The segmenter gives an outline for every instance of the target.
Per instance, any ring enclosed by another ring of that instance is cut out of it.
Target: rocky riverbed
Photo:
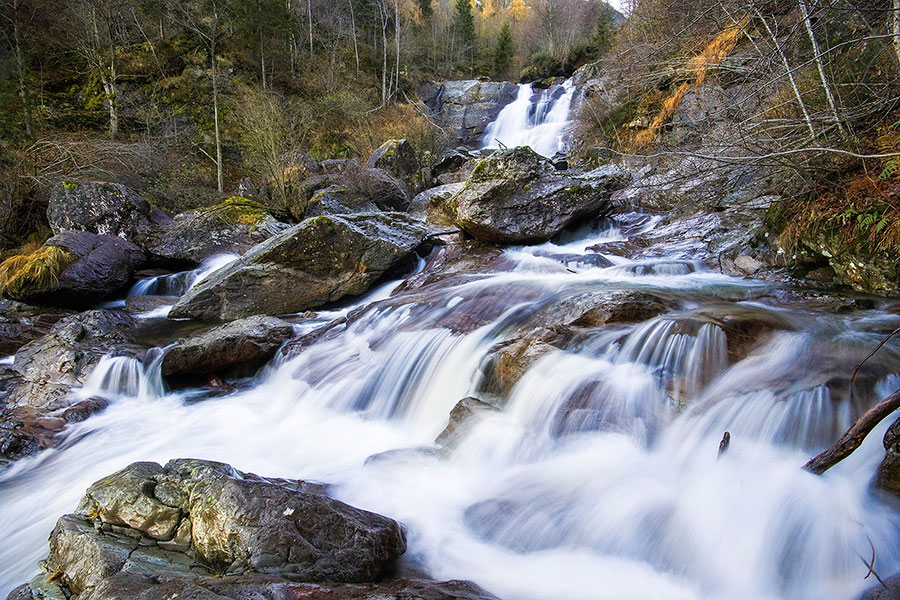
[[[713,179],[683,177],[676,187],[655,166],[612,164],[581,169],[538,156],[526,147],[480,154],[461,149],[444,157],[441,178],[416,166],[406,140],[391,140],[365,164],[304,161],[292,205],[274,208],[263,193],[175,216],[158,213],[134,191],[114,183],[60,183],[47,213],[55,234],[41,255],[53,256],[50,277],[23,275],[7,290],[1,344],[12,357],[2,366],[0,524],[11,543],[1,555],[0,582],[11,598],[853,598],[868,587],[857,554],[878,550],[878,573],[900,571],[895,507],[897,438],[884,423],[859,452],[857,460],[819,478],[799,468],[898,383],[900,348],[892,341],[861,367],[854,379],[849,373],[900,320],[893,300],[856,292],[834,273],[827,279],[809,277],[809,267],[785,255],[764,222],[780,183],[769,171],[730,172]],[[726,458],[716,462],[716,445],[727,428],[735,441]]]

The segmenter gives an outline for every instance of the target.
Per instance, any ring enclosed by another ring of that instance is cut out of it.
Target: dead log
[[[871,430],[885,418],[900,407],[900,390],[897,390],[865,413],[855,422],[839,440],[826,450],[809,461],[804,467],[807,471],[820,475],[853,453],[862,443]]]

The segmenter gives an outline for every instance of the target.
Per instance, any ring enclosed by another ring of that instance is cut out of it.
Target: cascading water
[[[502,109],[496,120],[487,126],[483,140],[483,148],[490,149],[505,147],[529,146],[537,153],[550,158],[564,148],[564,133],[566,126],[570,123],[569,114],[575,91],[575,84],[570,80],[566,80],[562,85],[535,93],[532,84],[520,84],[516,100]]]
[[[900,384],[900,349],[891,341],[863,369],[852,387],[843,378],[900,319],[875,310],[841,317],[803,307],[784,309],[765,305],[766,285],[710,272],[697,260],[659,258],[636,261],[608,255],[614,266],[569,265],[572,254],[655,227],[656,220],[630,214],[605,230],[534,247],[506,249],[478,271],[435,281],[413,279],[390,295],[397,282],[383,286],[353,306],[323,315],[344,317],[297,354],[281,357],[262,370],[254,384],[226,396],[194,402],[190,391],[166,392],[155,359],[107,358],[95,370],[82,393],[111,399],[107,410],[71,427],[60,446],[14,464],[0,475],[0,528],[7,542],[0,548],[0,595],[33,575],[56,517],[72,510],[88,484],[134,461],[190,456],[222,461],[262,475],[329,481],[340,500],[402,520],[409,532],[407,562],[438,579],[472,579],[505,600],[583,599],[742,600],[850,600],[871,584],[861,558],[877,548],[876,571],[884,576],[900,569],[900,515],[871,491],[869,482],[884,452],[879,442],[892,418],[886,419],[855,454],[820,477],[800,469],[809,457],[825,447],[864,410]],[[584,331],[534,361],[509,393],[483,397],[498,406],[462,432],[446,454],[430,451],[455,402],[484,388],[486,361],[497,345],[516,340],[564,299],[587,293],[649,291],[675,300],[670,311],[639,323],[616,323]],[[732,433],[731,448],[717,459],[718,443],[726,429]],[[746,322],[761,323],[748,343]]]

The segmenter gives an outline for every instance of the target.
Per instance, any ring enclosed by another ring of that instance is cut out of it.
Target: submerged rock
[[[448,424],[435,440],[435,443],[441,446],[448,446],[459,440],[465,431],[480,417],[486,414],[499,411],[496,407],[473,397],[466,397],[459,401],[450,412]]]
[[[428,231],[408,216],[400,213],[369,213],[308,219],[252,249],[239,260],[216,272],[186,293],[169,313],[169,318],[194,318],[202,320],[228,320],[259,314],[282,314],[298,312],[340,299],[344,296],[361,294],[385,272],[408,255],[421,243]]]
[[[456,205],[458,225],[479,241],[508,244],[544,242],[580,219],[597,217],[608,210],[611,193],[627,184],[629,177],[622,169],[611,165],[577,177],[559,173],[544,159],[525,146],[515,149],[498,151],[478,164],[465,186],[451,201]]]
[[[294,331],[292,325],[275,317],[255,316],[228,323],[201,334],[179,340],[175,346],[168,350],[162,361],[162,375],[189,373],[211,373],[230,366],[246,363],[259,363],[272,357],[285,340],[291,337]]]
[[[77,183],[62,182],[53,189],[47,211],[47,215],[50,226],[54,233],[58,234],[64,231],[84,231],[100,235],[117,236],[141,245],[152,230],[151,211],[149,203],[134,191],[122,184],[101,182]]]

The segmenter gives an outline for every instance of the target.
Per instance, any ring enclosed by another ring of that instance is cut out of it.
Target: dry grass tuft
[[[16,296],[45,293],[55,290],[59,284],[58,278],[61,272],[75,261],[77,257],[63,248],[55,246],[42,246],[29,253],[13,256],[0,263],[0,291]]]

